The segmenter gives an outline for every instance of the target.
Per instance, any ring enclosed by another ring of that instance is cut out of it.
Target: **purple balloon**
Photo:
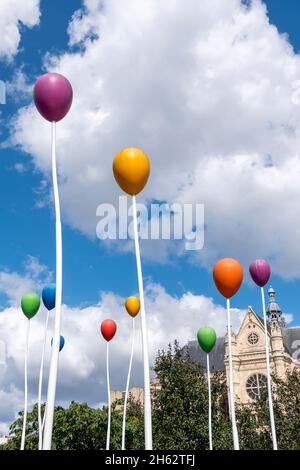
[[[51,122],[57,122],[64,118],[68,112],[71,106],[73,97],[73,91],[70,82],[62,75],[55,73],[48,73],[38,78],[34,87],[34,98],[35,104],[40,114],[47,120]]]
[[[267,261],[266,261],[262,259],[257,259],[251,263],[249,268],[250,274],[253,280],[258,286],[263,287],[265,286],[269,279],[271,274],[271,270],[270,266]]]

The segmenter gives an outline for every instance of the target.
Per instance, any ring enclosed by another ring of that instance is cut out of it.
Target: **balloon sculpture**
[[[39,434],[39,450],[43,449],[42,448],[42,436],[43,430],[42,407],[42,403],[41,405],[42,397],[43,370],[44,368],[44,359],[45,349],[47,334],[49,318],[49,313],[55,306],[55,284],[48,284],[43,288],[42,293],[42,299],[43,303],[47,310],[46,320],[45,324],[44,333],[44,338],[42,350],[39,379],[38,400],[38,412]]]
[[[125,395],[124,404],[123,418],[122,433],[122,450],[125,450],[125,444],[126,422],[126,416],[128,396],[129,391],[129,387],[131,372],[133,356],[134,349],[135,327],[135,318],[140,310],[140,302],[137,297],[131,296],[126,299],[125,303],[125,307],[128,313],[132,318],[132,342],[130,359],[129,366]]]
[[[273,407],[272,390],[271,379],[270,364],[269,351],[268,336],[267,323],[265,301],[264,291],[264,287],[269,280],[271,274],[271,270],[270,266],[267,261],[261,259],[257,259],[251,263],[249,268],[250,274],[254,283],[260,287],[261,291],[261,295],[263,314],[264,325],[265,341],[266,356],[267,378],[268,395],[269,411],[271,428],[273,447],[273,451],[278,449]]]
[[[233,440],[235,450],[239,450],[239,440],[236,422],[235,410],[234,389],[233,377],[231,333],[230,312],[230,298],[238,292],[243,280],[243,268],[239,262],[230,258],[226,258],[217,262],[213,270],[213,275],[216,287],[222,295],[226,298],[227,312],[228,351],[229,361],[229,384],[230,406]]]
[[[106,361],[107,381],[108,403],[108,422],[107,429],[106,446],[106,450],[109,450],[110,446],[110,438],[111,416],[111,408],[110,387],[109,364],[109,342],[115,335],[117,329],[117,325],[114,321],[110,319],[105,319],[101,324],[101,331],[103,338],[107,341],[106,356]]]
[[[210,371],[209,358],[209,354],[215,346],[216,340],[216,334],[214,330],[210,327],[201,327],[197,333],[197,337],[199,345],[206,354],[207,362],[207,373],[208,387],[209,409],[208,417],[209,437],[209,447],[211,451],[213,449],[212,440],[212,423],[211,400],[211,388]]]
[[[47,121],[51,122],[52,172],[54,198],[56,221],[56,298],[55,302],[56,310],[54,328],[54,344],[52,349],[48,385],[45,425],[43,444],[43,450],[51,450],[54,409],[56,389],[59,349],[61,318],[62,286],[62,238],[59,195],[57,175],[56,152],[56,123],[65,117],[71,106],[73,98],[73,92],[70,82],[62,75],[55,73],[47,73],[38,79],[34,88],[34,100],[38,111]]]
[[[43,303],[46,308],[48,311],[48,312],[54,309],[55,307],[56,287],[54,283],[53,283],[46,285],[43,289],[42,293],[42,297]]]
[[[143,281],[140,252],[137,219],[136,200],[136,196],[145,186],[148,180],[150,172],[150,164],[147,155],[141,150],[137,148],[125,148],[116,155],[113,162],[113,171],[115,179],[123,191],[132,196],[134,236],[139,292],[141,307],[141,321],[144,371],[144,414],[145,436],[145,450],[152,450],[152,425],[151,406],[150,383],[149,358],[148,348],[146,316],[144,300]]]
[[[63,336],[61,334],[60,339],[59,347],[59,351],[60,353],[63,348],[65,344],[65,340]],[[53,337],[51,340],[51,346],[53,346]]]
[[[30,324],[30,319],[34,317],[38,311],[40,306],[40,299],[38,295],[34,293],[26,293],[21,300],[21,307],[24,314],[28,320],[27,326],[26,345],[25,353],[24,376],[24,386],[25,392],[23,422],[22,434],[21,441],[21,445],[20,449],[24,451],[25,445],[26,426],[27,418],[28,394],[28,352],[29,346]]]

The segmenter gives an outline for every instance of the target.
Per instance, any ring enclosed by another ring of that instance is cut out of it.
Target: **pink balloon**
[[[34,89],[34,98],[35,104],[40,114],[47,120],[51,122],[57,122],[64,118],[68,112],[71,106],[73,98],[73,91],[70,82],[62,75],[55,73],[47,73],[39,78],[36,82]]]
[[[262,259],[257,259],[251,263],[249,268],[250,274],[253,280],[258,286],[263,287],[265,286],[269,279],[271,274],[271,270],[270,266],[267,261],[266,261]]]

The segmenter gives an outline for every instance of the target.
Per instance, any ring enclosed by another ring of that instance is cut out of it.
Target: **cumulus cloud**
[[[1,32],[0,51],[0,59],[11,60],[18,51],[21,38],[21,28],[24,26],[31,28],[39,24],[40,12],[39,6],[40,2],[39,0],[1,0],[0,9],[0,28]]]
[[[27,82],[27,77],[22,70],[22,68],[17,69],[19,70],[15,70],[14,74],[10,82],[7,83],[6,88],[7,93],[13,101],[14,100],[19,105],[23,100],[26,101],[31,98],[32,94],[32,88],[31,83]]]
[[[106,344],[100,333],[100,323],[107,318],[113,318],[118,326],[116,337],[110,344],[111,388],[121,390],[125,388],[131,345],[132,321],[124,310],[124,299],[112,292],[101,292],[98,303],[87,307],[71,307],[63,304],[62,317],[62,334],[65,338],[65,346],[60,355],[60,359],[57,392],[57,403],[65,405],[71,400],[86,401],[93,405],[106,403]],[[149,340],[150,363],[152,367],[158,349],[164,349],[177,338],[182,346],[194,338],[199,325],[208,324],[215,328],[218,335],[223,336],[226,331],[226,313],[224,308],[215,304],[211,298],[187,292],[180,297],[173,297],[160,285],[149,283],[146,289],[146,305]],[[27,320],[12,297],[10,305],[2,311],[0,317],[1,344],[4,348],[4,358],[0,362],[0,395],[2,406],[0,406],[0,422],[7,424],[13,420],[17,412],[23,408],[23,390],[24,354]],[[29,398],[31,407],[37,400],[38,378],[46,312],[42,306],[38,313],[31,322],[30,331],[29,376]],[[142,351],[141,347],[140,318],[136,317],[136,335],[134,364],[131,384],[143,386]],[[5,273],[15,285],[16,291],[21,292],[28,289],[29,281],[38,293],[41,288],[39,281],[35,276],[18,276],[14,273]],[[54,318],[52,312],[48,333],[46,353],[45,384],[44,391],[46,394],[46,385],[51,348],[50,343],[52,335]],[[233,328],[237,330],[245,313],[241,310],[236,310],[232,316]],[[0,284],[0,291],[10,297],[12,293],[8,282]],[[0,424],[1,431],[5,425]],[[40,270],[35,268],[34,273]]]
[[[124,2],[86,0],[82,9],[75,13],[69,26],[70,46],[81,46],[59,56],[47,56],[46,67],[64,74],[70,79],[74,88],[74,103],[70,113],[58,127],[58,157],[61,175],[61,193],[65,221],[89,236],[94,235],[97,222],[96,208],[100,202],[117,202],[119,190],[113,179],[111,167],[113,156],[123,146],[140,146],[149,154],[152,166],[150,181],[141,197],[158,200],[204,203],[206,228],[205,247],[196,257],[194,252],[192,259],[203,266],[210,266],[221,255],[237,256],[244,263],[255,257],[268,257],[272,262],[273,271],[285,277],[297,277],[300,273],[299,187],[300,109],[300,59],[284,36],[269,22],[265,5],[259,0],[254,0],[249,7],[239,0],[190,0],[188,6],[180,0],[167,0],[163,2],[131,0]],[[47,175],[50,169],[50,148],[49,125],[40,118],[33,106],[21,109],[14,120],[12,141],[32,156],[37,167]],[[167,260],[169,253],[186,254],[183,249],[174,249],[174,244],[154,242],[145,249],[146,256]]]
[[[10,306],[14,306],[19,305],[20,299],[25,293],[37,290],[41,290],[42,285],[51,281],[53,275],[46,266],[40,263],[36,257],[28,255],[24,264],[25,275],[23,275],[8,270],[0,271],[0,291],[5,295]]]

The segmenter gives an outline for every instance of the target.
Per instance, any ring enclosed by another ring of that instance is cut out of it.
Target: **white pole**
[[[232,426],[232,431],[234,447],[234,450],[239,450],[239,440],[237,427],[236,422],[235,408],[234,391],[233,373],[232,358],[231,330],[230,313],[230,299],[227,299],[227,324],[228,342],[229,364],[229,384],[230,406],[230,410]]]
[[[136,258],[138,279],[140,303],[142,337],[143,360],[144,372],[144,420],[145,442],[145,450],[152,450],[152,424],[151,407],[150,384],[149,359],[148,350],[147,330],[144,300],[143,282],[142,273],[140,252],[139,243],[137,221],[136,201],[135,196],[132,196],[134,234]]]
[[[207,354],[207,371],[208,391],[208,402],[209,406],[208,415],[209,437],[209,449],[212,450],[213,450],[212,439],[212,419],[211,400],[211,388],[210,369],[209,358],[209,354]]]
[[[39,444],[38,449],[41,450],[42,448],[42,435],[43,431],[42,416],[41,406],[42,396],[42,386],[43,378],[44,358],[46,341],[47,337],[47,333],[49,317],[49,310],[47,310],[46,320],[45,324],[44,339],[42,350],[39,379],[38,398],[38,413],[39,435]]]
[[[278,450],[275,424],[273,408],[272,389],[271,381],[270,362],[269,353],[268,336],[267,323],[266,312],[264,292],[264,288],[261,286],[261,293],[263,312],[264,325],[265,335],[266,361],[267,373],[267,380],[268,396],[269,410],[271,429],[273,445],[273,450]]]
[[[60,208],[58,187],[56,157],[56,126],[55,122],[52,122],[52,170],[53,186],[56,221],[56,285],[55,308],[55,318],[53,340],[51,351],[51,356],[48,386],[45,423],[43,441],[43,450],[50,450],[51,448],[55,400],[56,389],[59,351],[61,320],[62,286],[62,234],[60,214]]]
[[[107,348],[106,361],[107,379],[107,383],[108,403],[108,422],[107,429],[106,446],[106,450],[109,450],[110,446],[110,438],[111,418],[111,406],[110,389],[110,385],[109,366],[109,343],[107,340]]]
[[[45,404],[44,415],[43,413],[42,428],[42,433],[44,430],[45,422],[46,412],[46,408],[47,404]]]
[[[28,395],[28,354],[29,344],[30,324],[30,320],[26,320],[28,321],[27,326],[26,343],[25,350],[24,371],[24,405],[23,424],[21,441],[21,445],[20,450],[24,450],[25,446],[26,425],[27,421],[27,417]]]
[[[136,319],[132,318],[132,342],[130,359],[128,373],[126,387],[124,403],[123,419],[122,432],[122,450],[125,450],[125,443],[126,423],[126,418],[127,404],[129,391],[129,387],[131,372],[133,357],[134,349],[135,329],[135,320]]]

